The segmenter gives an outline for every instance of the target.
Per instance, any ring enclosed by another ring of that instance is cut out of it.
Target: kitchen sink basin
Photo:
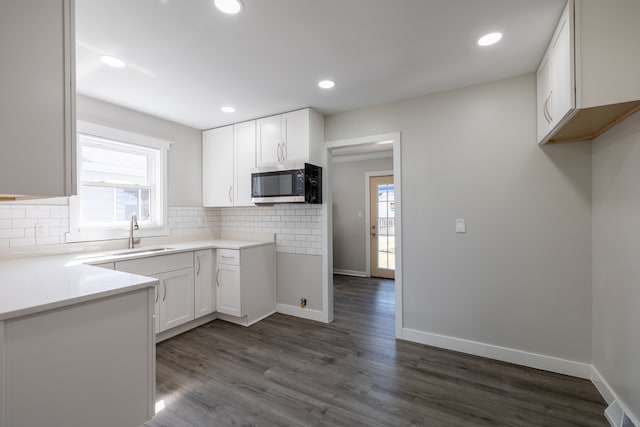
[[[138,255],[145,254],[149,254],[158,252],[162,252],[174,249],[175,248],[167,247],[163,247],[161,248],[142,249],[136,250],[129,250],[110,254],[110,255],[115,256]]]

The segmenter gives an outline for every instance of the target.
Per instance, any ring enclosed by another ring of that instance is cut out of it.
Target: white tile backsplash
[[[277,252],[299,253],[313,255],[322,255],[323,247],[321,205],[278,204],[280,205],[240,208],[218,208],[221,216],[220,232],[238,232],[271,233],[276,234],[276,248]]]
[[[276,248],[278,252],[298,253],[314,255],[322,255],[323,249],[321,206],[317,205],[280,204],[272,206],[237,208],[168,207],[168,224],[171,236],[193,236],[195,240],[200,235],[218,235],[223,232],[273,233],[276,237]],[[0,248],[13,248],[34,246],[65,244],[65,236],[69,231],[69,207],[64,205],[31,204],[9,203],[0,203]],[[45,232],[38,236],[37,230],[39,226]]]

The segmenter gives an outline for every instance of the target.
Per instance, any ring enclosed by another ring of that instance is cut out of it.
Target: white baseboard
[[[340,269],[335,269],[334,267],[333,274],[350,276],[359,277],[368,277],[366,273],[367,272],[361,271],[352,270]]]
[[[635,414],[630,411],[628,406],[622,401],[618,397],[612,388],[600,373],[595,366],[591,365],[591,380],[607,403],[610,406],[614,401],[621,407],[629,419],[633,422],[635,426],[640,426],[639,418]]]
[[[544,370],[585,379],[591,379],[591,364],[579,362],[508,348],[447,336],[403,328],[401,339],[432,346],[484,357]]]
[[[276,312],[297,317],[321,322],[325,323],[325,313],[321,311],[289,305],[277,303],[276,306]]]
[[[156,344],[170,338],[207,323],[213,320],[217,319],[216,312],[199,318],[171,329],[157,333],[156,336]]]
[[[591,365],[591,375],[590,379],[597,389],[602,396],[609,405],[616,400],[616,395],[613,390],[601,375],[595,366]]]

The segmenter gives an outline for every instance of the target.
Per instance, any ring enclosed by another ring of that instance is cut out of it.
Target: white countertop
[[[139,252],[159,247],[153,246],[148,248],[140,247],[130,250],[117,250],[93,253],[71,254],[8,260],[0,262],[0,321],[101,298],[155,285],[158,283],[157,279],[86,265],[126,259],[132,259],[205,249],[245,249],[275,243],[262,241],[214,240],[171,243],[164,245],[165,250],[154,252]]]

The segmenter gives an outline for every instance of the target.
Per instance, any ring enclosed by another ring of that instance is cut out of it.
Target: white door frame
[[[395,336],[399,339],[402,335],[403,322],[402,287],[402,198],[401,175],[401,135],[399,131],[391,133],[325,142],[321,149],[321,158],[324,162],[323,187],[323,208],[322,212],[323,232],[323,315],[325,322],[331,322],[333,318],[333,279],[332,202],[333,204],[331,181],[332,156],[331,150],[338,147],[355,146],[389,140],[393,140],[393,171],[395,191],[395,220],[396,260],[395,283]]]
[[[365,173],[365,232],[366,240],[365,238],[366,269],[366,273],[367,277],[371,277],[371,238],[370,223],[371,219],[370,198],[370,178],[373,177],[394,175],[394,170],[387,170],[385,171],[373,171]]]

